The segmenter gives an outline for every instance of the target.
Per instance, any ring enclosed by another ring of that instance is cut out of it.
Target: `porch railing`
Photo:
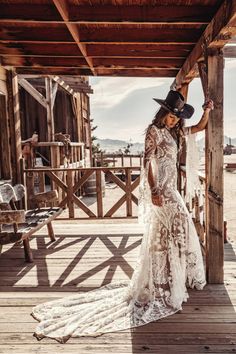
[[[125,205],[125,214],[120,217],[134,217],[133,208],[133,204],[138,205],[138,197],[134,193],[139,184],[140,178],[140,167],[98,167],[76,168],[44,168],[24,169],[27,188],[27,200],[30,205],[30,196],[35,193],[35,178],[41,181],[46,181],[45,175],[47,178],[47,185],[41,186],[41,191],[45,190],[53,185],[59,191],[59,201],[58,206],[64,208],[68,207],[68,216],[71,220],[76,217],[76,209],[81,209],[86,216],[90,218],[111,218],[121,207]],[[118,195],[118,200],[113,203],[109,197],[112,196],[112,189],[106,191],[109,202],[109,208],[105,212],[104,191],[106,182],[114,184],[119,187],[123,195]],[[92,186],[85,185],[89,179],[93,174]],[[91,196],[91,191],[88,187],[93,188],[93,196]],[[89,206],[93,203],[93,208]],[[86,188],[87,186],[87,198],[86,195]]]
[[[105,153],[102,152],[98,153],[94,153],[93,156],[93,165],[96,166],[111,166],[112,163],[112,167],[117,167],[119,166],[124,167],[141,166],[143,163],[143,153],[137,154],[126,154],[120,153],[122,154],[116,153]]]

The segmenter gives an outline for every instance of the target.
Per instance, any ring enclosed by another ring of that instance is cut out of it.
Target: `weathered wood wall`
[[[6,70],[0,66],[0,179],[11,179],[11,168],[10,145],[10,141],[9,122],[9,118],[7,110],[7,102],[8,98],[7,91],[7,86],[6,79],[7,81]]]

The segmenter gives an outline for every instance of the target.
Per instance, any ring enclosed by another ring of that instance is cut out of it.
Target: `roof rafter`
[[[91,58],[90,59],[87,55],[85,46],[81,43],[80,38],[79,32],[77,26],[68,22],[69,20],[69,14],[67,5],[65,0],[53,0],[54,3],[56,7],[67,27],[74,40],[78,46],[85,59],[94,75],[96,75]]]
[[[178,73],[172,85],[172,87],[180,88],[184,83],[189,82],[195,77],[197,76],[198,72],[196,68],[196,63],[202,58],[204,47],[213,48],[221,48],[231,39],[233,35],[236,35],[236,0],[229,1],[225,0],[210,23],[209,24],[200,38],[192,51],[187,58],[182,67]]]

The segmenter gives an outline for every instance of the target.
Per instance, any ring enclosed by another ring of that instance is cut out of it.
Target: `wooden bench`
[[[37,207],[34,209],[26,211],[24,210],[17,210],[16,206],[16,202],[20,201],[25,195],[25,189],[23,185],[19,184],[13,187],[9,184],[6,184],[0,187],[0,246],[11,243],[19,243],[23,242],[25,257],[26,262],[33,262],[33,255],[30,246],[30,238],[33,234],[47,224],[48,234],[52,242],[55,241],[55,237],[52,225],[52,221],[62,212],[62,209],[58,207],[45,207],[45,203],[52,203],[58,198],[57,191],[51,191],[34,195],[31,199],[36,203]]]

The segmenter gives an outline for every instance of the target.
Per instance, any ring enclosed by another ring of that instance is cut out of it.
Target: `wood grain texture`
[[[38,304],[82,291],[92,290],[102,285],[119,279],[124,280],[131,277],[139,250],[142,234],[138,228],[138,224],[126,224],[120,223],[114,224],[72,223],[66,224],[56,221],[54,224],[55,232],[59,235],[53,245],[47,242],[46,230],[42,229],[31,241],[31,246],[34,257],[34,267],[31,263],[26,266],[20,257],[21,245],[13,248],[9,245],[4,246],[0,261],[0,275],[2,282],[0,289],[0,339],[1,351],[5,353],[37,353],[41,352],[48,353],[56,352],[73,353],[78,352],[84,354],[90,352],[94,354],[108,353],[112,352],[121,354],[150,352],[151,353],[222,353],[227,353],[236,351],[236,280],[231,281],[236,274],[236,247],[229,243],[225,245],[225,284],[208,284],[203,291],[188,290],[190,296],[187,302],[183,304],[183,310],[176,314],[133,330],[127,330],[103,335],[95,338],[91,337],[71,338],[64,346],[47,337],[39,343],[32,335],[37,323],[30,315],[32,307]]]

